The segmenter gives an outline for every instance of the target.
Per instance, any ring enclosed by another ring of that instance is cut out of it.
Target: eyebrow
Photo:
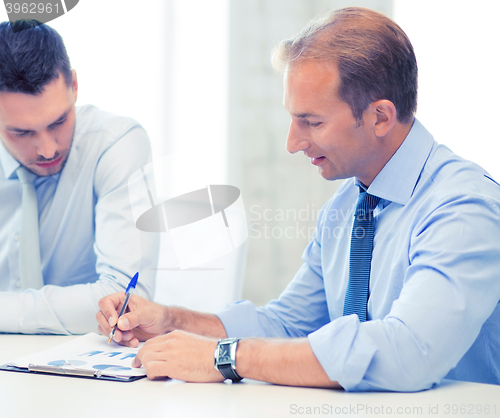
[[[303,113],[299,114],[293,115],[299,118],[317,117],[321,117],[320,116],[319,114],[309,113]]]
[[[55,124],[62,122],[67,117],[71,110],[71,107],[68,109],[60,116],[54,121],[52,122],[48,125],[49,127]],[[12,132],[22,133],[26,132],[30,132],[33,130],[27,129],[23,129],[8,125],[4,128]]]

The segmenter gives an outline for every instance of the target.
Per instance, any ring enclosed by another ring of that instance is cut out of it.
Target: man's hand
[[[137,347],[140,341],[144,341],[177,329],[197,334],[220,338],[226,338],[226,332],[219,318],[212,314],[201,313],[178,307],[166,307],[134,295],[130,299],[128,306],[128,312],[118,319],[118,313],[125,300],[125,294],[121,292],[102,298],[99,302],[100,311],[95,315],[99,324],[98,331],[107,337],[118,320],[118,327],[114,337],[115,341],[123,345]]]
[[[166,335],[161,336],[148,340],[135,357],[132,364],[135,367],[140,367],[142,363],[146,369],[148,378],[153,379],[167,377],[178,379],[190,382],[219,382],[225,380],[220,372],[214,368],[214,352],[216,348],[218,340],[182,331],[173,331]]]
[[[131,296],[128,306],[128,312],[118,319],[118,312],[125,300],[125,293],[119,292],[102,298],[99,302],[100,311],[97,313],[96,318],[99,324],[98,329],[100,333],[107,336],[118,321],[118,327],[114,336],[114,340],[120,344],[132,347],[137,347],[140,341],[145,341],[149,339],[165,333],[170,330],[168,326],[170,317],[168,308],[147,300],[135,295]]]

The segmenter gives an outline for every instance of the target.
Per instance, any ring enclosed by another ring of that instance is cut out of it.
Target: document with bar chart
[[[132,348],[121,346],[113,342],[108,344],[107,337],[94,333],[90,333],[44,351],[29,355],[13,360],[0,368],[9,371],[20,371],[38,373],[45,373],[79,377],[86,377],[110,380],[130,381],[145,377],[146,373],[144,367],[138,368],[132,368],[131,363],[139,348]]]

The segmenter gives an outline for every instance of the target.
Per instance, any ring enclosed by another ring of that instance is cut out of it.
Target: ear
[[[373,113],[376,117],[376,121],[374,125],[374,132],[377,137],[383,137],[387,135],[393,127],[397,121],[397,113],[396,109],[394,105],[391,101],[383,99],[372,103],[370,106]]]
[[[75,102],[76,102],[78,93],[78,86],[76,70],[73,69],[72,72],[72,88],[74,95]]]

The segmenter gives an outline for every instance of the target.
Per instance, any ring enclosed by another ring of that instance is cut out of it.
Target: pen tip
[[[108,342],[109,345],[112,339],[112,337],[109,337]]]

